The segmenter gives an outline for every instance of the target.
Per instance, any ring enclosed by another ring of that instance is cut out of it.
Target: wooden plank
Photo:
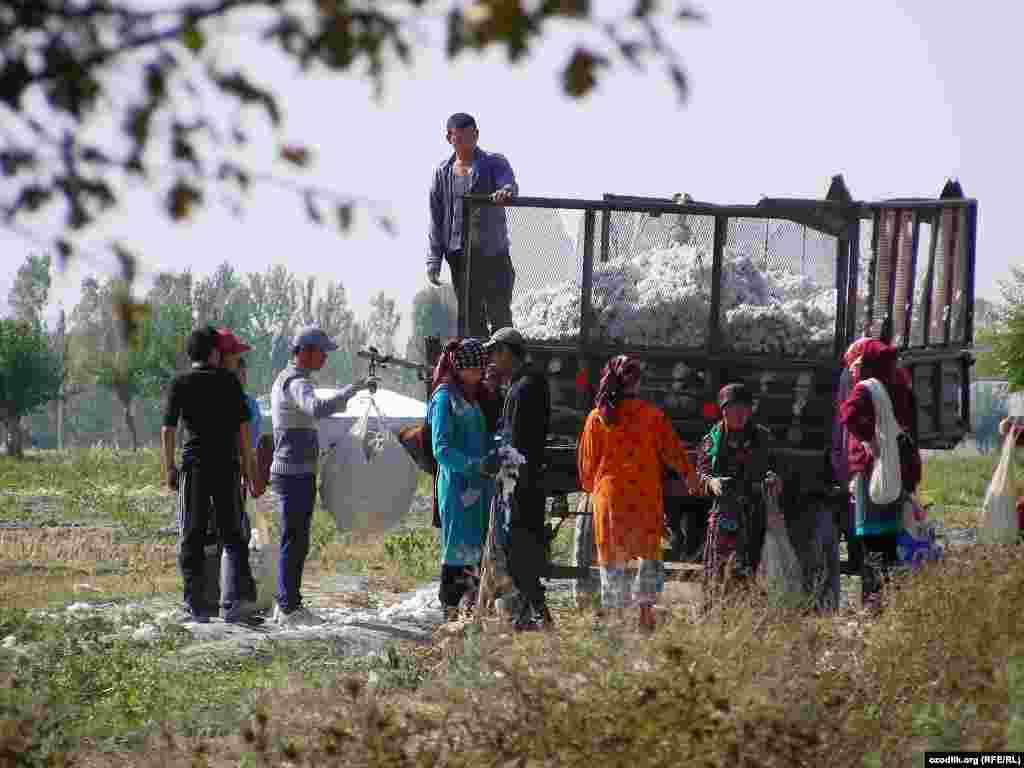
[[[471,304],[471,274],[473,251],[470,225],[474,201],[468,196],[464,196],[462,204],[463,212],[461,243],[463,250],[464,269],[462,306],[463,312],[458,313],[457,323],[458,335],[465,338],[468,334],[468,317]]]
[[[860,334],[860,329],[856,329],[858,299],[859,263],[861,257],[860,250],[860,219],[856,219],[849,225],[848,244],[849,250],[847,271],[848,275],[848,288],[846,300],[846,332],[845,345],[852,343]],[[840,352],[845,352],[845,346]],[[840,359],[838,354],[836,360]]]
[[[931,219],[931,233],[929,247],[928,264],[926,273],[924,293],[923,319],[924,323],[922,341],[924,348],[930,345],[932,320],[931,316],[932,308],[932,297],[934,278],[934,269],[936,253],[941,227],[941,216],[937,214]]]
[[[913,332],[914,300],[915,293],[921,218],[920,212],[915,210],[913,216],[909,273],[909,283],[907,290],[904,325],[906,329],[906,335],[904,349],[911,348]]]
[[[725,243],[727,238],[728,219],[723,216],[716,216],[714,222],[712,275],[709,322],[709,332],[707,344],[708,353],[714,355],[720,348],[721,283]]]
[[[867,296],[864,318],[864,329],[866,334],[873,336],[874,312],[874,307],[876,300],[876,293],[878,289],[876,276],[877,264],[877,245],[881,219],[881,214],[876,212],[873,221],[871,252],[869,258]]]

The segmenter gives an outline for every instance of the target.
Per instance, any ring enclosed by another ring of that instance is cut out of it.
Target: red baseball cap
[[[239,354],[252,350],[251,346],[244,343],[229,329],[225,328],[217,329],[218,347],[222,354]]]

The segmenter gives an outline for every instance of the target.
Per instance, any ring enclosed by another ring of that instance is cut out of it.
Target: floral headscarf
[[[460,340],[453,340],[449,342],[434,369],[431,392],[435,392],[443,384],[455,389],[467,399],[473,401],[477,400],[477,392],[467,392],[461,382],[455,371],[476,368],[485,368],[486,353],[481,342],[473,337]]]
[[[642,374],[642,369],[638,360],[626,355],[621,355],[614,358],[607,363],[603,371],[595,402],[601,417],[606,423],[615,423],[615,412],[625,393],[634,389],[638,383]]]

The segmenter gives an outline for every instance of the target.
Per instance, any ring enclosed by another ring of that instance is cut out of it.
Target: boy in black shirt
[[[245,477],[254,498],[262,495],[264,489],[257,472],[249,432],[249,408],[239,380],[233,373],[218,367],[220,361],[216,330],[209,327],[195,330],[188,339],[187,352],[192,363],[191,370],[175,377],[168,391],[162,431],[163,456],[167,487],[178,491],[178,510],[181,533],[179,564],[182,574],[185,609],[195,621],[205,622],[216,607],[202,604],[200,581],[204,556],[205,536],[213,514],[219,537],[230,561],[230,578],[223,596],[225,621],[236,622],[241,618],[238,580],[246,550],[241,531],[238,489],[241,477]],[[179,419],[185,424],[185,438],[180,471],[174,462],[176,433]]]

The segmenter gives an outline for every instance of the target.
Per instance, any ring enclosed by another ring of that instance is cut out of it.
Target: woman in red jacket
[[[897,537],[903,527],[903,505],[907,495],[915,491],[921,479],[921,458],[916,447],[905,455],[901,450],[900,472],[904,493],[892,504],[879,505],[872,502],[867,488],[875,459],[871,446],[876,437],[875,405],[865,381],[876,378],[884,387],[892,403],[894,416],[901,430],[913,438],[917,434],[917,407],[909,375],[897,366],[897,349],[875,339],[864,344],[861,356],[850,362],[850,370],[856,384],[846,401],[840,406],[840,421],[849,430],[849,449],[848,456],[851,487],[855,500],[856,535],[861,541],[864,557],[862,568],[862,595],[864,606],[876,610],[883,580],[888,580],[888,572],[897,559]]]

